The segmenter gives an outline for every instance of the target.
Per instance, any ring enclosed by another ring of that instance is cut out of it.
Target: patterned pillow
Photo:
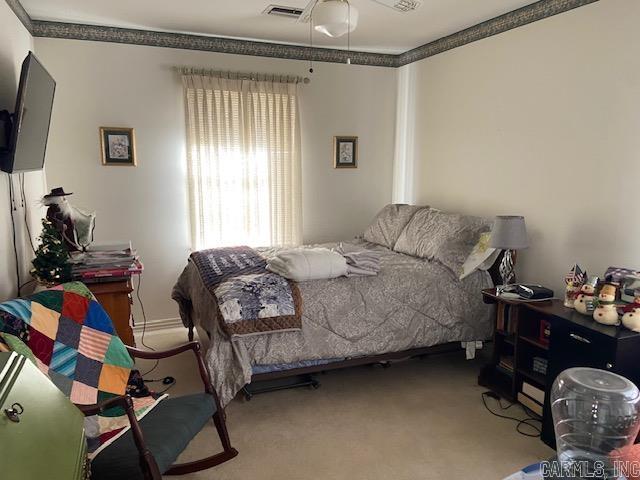
[[[467,258],[462,266],[462,272],[459,277],[461,281],[476,270],[487,270],[493,265],[502,250],[489,247],[491,232],[483,232],[478,241]]]
[[[363,237],[366,241],[384,246],[390,249],[393,249],[402,231],[417,211],[428,207],[403,204],[389,204],[380,211],[365,231]]]
[[[434,209],[419,210],[404,229],[397,241],[394,250],[398,252],[432,260],[436,260],[448,267],[458,275],[462,272],[462,266],[483,232],[490,232],[491,222],[479,217],[445,213]]]

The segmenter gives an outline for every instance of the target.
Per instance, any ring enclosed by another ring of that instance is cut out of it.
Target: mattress
[[[350,242],[379,252],[381,260],[381,270],[377,276],[342,278],[304,282],[298,284],[302,298],[302,331],[273,333],[231,340],[222,330],[216,316],[215,299],[205,288],[194,265],[187,265],[174,288],[172,296],[179,304],[184,326],[197,325],[207,331],[212,339],[206,354],[206,362],[222,403],[227,404],[244,385],[250,382],[254,366],[272,366],[339,358],[344,359],[388,353],[458,341],[486,340],[492,334],[491,309],[482,302],[481,289],[493,286],[489,274],[482,271],[475,272],[461,281],[455,273],[441,263],[398,253],[384,247],[358,240]],[[275,255],[279,249],[259,249],[265,257]],[[329,248],[336,244],[324,244]]]

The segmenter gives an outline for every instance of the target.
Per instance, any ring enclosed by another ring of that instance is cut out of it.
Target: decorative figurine
[[[576,263],[565,277],[565,283],[566,285],[564,306],[570,308],[574,308],[575,300],[580,291],[581,287],[585,282],[587,275],[580,267],[577,263]]]
[[[71,205],[68,201],[67,197],[73,194],[65,192],[62,187],[57,187],[52,189],[50,193],[44,196],[42,200],[43,204],[47,206],[46,219],[59,231],[62,238],[67,247],[70,252],[80,250],[84,251],[93,241],[93,231],[95,224],[95,213],[87,213]]]
[[[574,308],[575,299],[577,295],[580,290],[580,286],[576,285],[572,281],[566,283],[565,294],[564,306],[570,308]]]
[[[616,287],[610,284],[606,284],[602,288],[595,303],[596,307],[593,313],[593,318],[599,323],[607,325],[619,325],[620,323],[619,316],[617,312],[615,301],[616,295]]]
[[[595,307],[594,302],[596,289],[599,279],[597,276],[592,276],[581,288],[574,302],[575,309],[580,313],[586,315],[591,315]]]
[[[634,302],[624,307],[623,310],[622,322],[625,327],[631,330],[636,332],[640,332],[640,289],[634,291]]]

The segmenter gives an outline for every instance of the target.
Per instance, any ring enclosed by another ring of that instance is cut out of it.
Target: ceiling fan
[[[342,36],[355,30],[358,20],[358,9],[348,0],[310,0],[298,18],[298,23],[312,23],[315,30],[334,38]],[[370,0],[400,12],[410,12],[417,9],[421,4],[422,0]]]

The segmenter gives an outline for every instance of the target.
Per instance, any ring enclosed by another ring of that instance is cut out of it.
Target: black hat
[[[49,198],[53,197],[66,196],[72,195],[73,193],[65,193],[63,187],[57,187],[52,189],[50,194],[45,195],[44,198]]]

